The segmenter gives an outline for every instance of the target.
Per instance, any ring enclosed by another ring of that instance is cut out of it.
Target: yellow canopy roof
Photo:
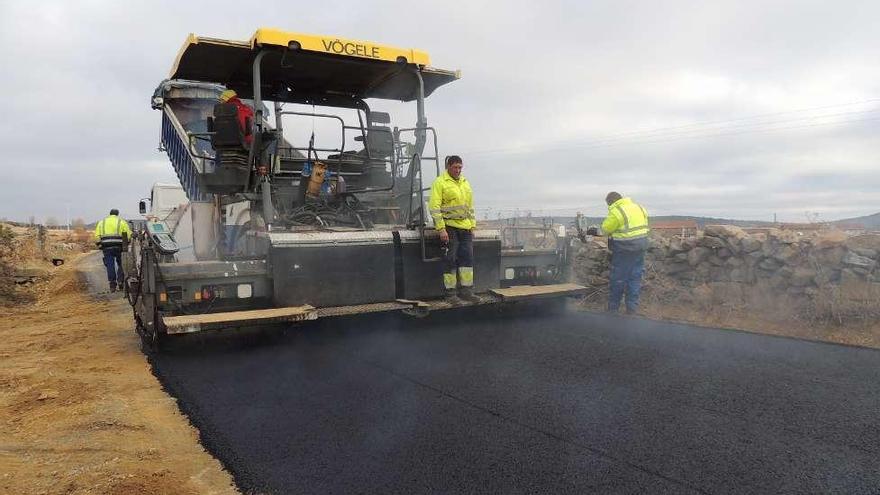
[[[261,66],[261,85],[264,98],[296,101],[312,98],[339,97],[378,98],[408,101],[416,98],[417,82],[411,71],[413,67],[421,72],[425,86],[425,96],[430,95],[435,89],[460,77],[460,72],[430,68],[428,53],[414,49],[403,49],[369,42],[326,36],[287,32],[275,29],[263,28],[257,30],[249,41],[235,41],[189,35],[178,55],[169,78],[219,83],[234,89],[244,97],[252,96],[254,59],[260,51],[266,50]]]

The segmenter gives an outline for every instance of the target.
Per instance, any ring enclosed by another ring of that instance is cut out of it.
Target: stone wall
[[[880,317],[880,234],[850,236],[833,230],[810,235],[802,235],[796,232],[770,229],[765,233],[751,234],[735,226],[708,226],[698,235],[684,239],[652,237],[646,260],[646,291],[663,291],[668,303],[686,303],[700,299],[765,310],[784,303],[790,313],[800,313],[817,317]],[[576,247],[574,270],[576,280],[600,292],[607,286],[609,271],[609,254],[604,238],[588,238],[587,242]]]

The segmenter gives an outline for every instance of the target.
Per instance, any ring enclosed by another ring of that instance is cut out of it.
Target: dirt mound
[[[0,493],[69,494],[101,493],[114,494],[161,494],[236,493],[230,478],[199,445],[197,433],[177,410],[176,403],[162,391],[142,353],[132,329],[129,308],[122,300],[95,301],[82,292],[80,278],[74,267],[86,258],[64,265],[48,280],[34,286],[35,303],[0,309],[0,425],[0,466]]]
[[[44,283],[57,268],[52,260],[62,260],[61,263],[74,261],[79,255],[92,249],[89,232],[83,229],[71,231],[61,230],[50,230],[40,227],[27,228],[0,224],[0,306],[12,306],[30,303],[38,299],[40,290],[44,288]]]

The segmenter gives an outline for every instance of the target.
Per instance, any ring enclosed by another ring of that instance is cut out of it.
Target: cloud
[[[174,175],[158,146],[159,115],[147,105],[153,89],[166,75],[188,32],[244,40],[259,26],[339,35],[425,49],[436,66],[463,69],[463,79],[437,91],[428,101],[428,119],[440,132],[441,154],[463,153],[480,207],[601,212],[604,193],[613,188],[636,196],[654,213],[697,214],[747,218],[800,220],[807,210],[831,219],[876,212],[880,207],[880,188],[873,176],[880,154],[880,70],[874,53],[880,37],[872,22],[880,16],[880,3],[872,1],[666,2],[369,2],[334,1],[293,6],[289,2],[265,1],[258,12],[233,2],[30,2],[12,0],[0,4],[0,63],[6,70],[0,84],[6,111],[0,123],[0,171],[0,218],[63,217],[68,204],[73,215],[95,220],[113,205],[134,216],[136,203],[155,181],[174,181]],[[396,112],[405,126],[412,125],[412,109]]]

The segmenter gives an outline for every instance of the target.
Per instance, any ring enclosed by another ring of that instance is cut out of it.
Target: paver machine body
[[[129,273],[126,291],[134,309],[139,334],[152,345],[168,335],[349,314],[397,310],[417,314],[451,307],[443,298],[441,246],[426,206],[430,183],[442,170],[435,129],[427,124],[424,100],[438,88],[460,78],[459,72],[430,68],[427,53],[361,41],[260,29],[247,42],[188,36],[169,75],[153,94],[152,107],[162,112],[161,147],[168,155],[190,203],[192,246],[185,258],[163,218],[150,216],[125,258]],[[568,258],[564,233],[554,249],[504,251],[498,230],[475,230],[475,290],[482,305],[537,297],[561,297],[579,294],[584,288],[559,282]],[[390,113],[377,111],[372,106],[395,101],[416,114],[413,126],[392,126]],[[253,109],[253,117],[240,125],[233,103],[219,103],[218,96],[230,88]]]

